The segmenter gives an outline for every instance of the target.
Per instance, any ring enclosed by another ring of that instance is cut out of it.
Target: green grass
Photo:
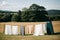
[[[1,33],[0,34],[0,40],[60,40],[60,35],[50,35],[38,36],[34,36],[30,34],[31,35],[20,36],[22,35],[5,35]]]

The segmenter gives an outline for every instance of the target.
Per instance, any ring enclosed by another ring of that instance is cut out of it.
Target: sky
[[[60,10],[60,0],[0,0],[0,10],[4,10],[13,11],[23,10],[21,9],[25,7],[29,8],[30,5],[35,4],[42,6],[43,6],[47,9],[45,10],[56,9]]]

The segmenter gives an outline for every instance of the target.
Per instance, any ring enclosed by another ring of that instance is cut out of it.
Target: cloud
[[[9,3],[6,1],[2,1],[2,5],[5,5]]]
[[[8,4],[8,2],[6,1],[2,1],[1,3],[0,1],[0,6],[4,6]]]
[[[22,7],[24,6],[20,6],[18,3],[14,2],[6,1],[1,1],[0,4],[0,10],[12,10],[13,11],[21,9],[21,7]]]

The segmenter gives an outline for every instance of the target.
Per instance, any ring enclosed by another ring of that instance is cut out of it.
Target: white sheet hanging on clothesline
[[[27,25],[28,29],[28,34],[32,34],[33,25]]]
[[[36,36],[43,35],[44,35],[42,24],[39,24],[35,25],[35,27],[34,34],[32,34]]]
[[[13,35],[17,35],[18,33],[18,26],[12,26],[12,33]]]
[[[47,33],[46,27],[47,29],[47,24],[43,24],[43,29],[44,33]]]
[[[12,34],[11,29],[11,25],[5,25],[5,34],[7,34],[11,35]]]

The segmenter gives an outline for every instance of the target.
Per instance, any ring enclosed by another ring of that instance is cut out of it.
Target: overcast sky
[[[56,9],[60,10],[60,0],[0,0],[0,10],[5,10],[16,11],[20,10],[25,7],[27,7],[27,8],[32,4],[34,3],[45,7],[46,9],[47,10],[52,9]]]

